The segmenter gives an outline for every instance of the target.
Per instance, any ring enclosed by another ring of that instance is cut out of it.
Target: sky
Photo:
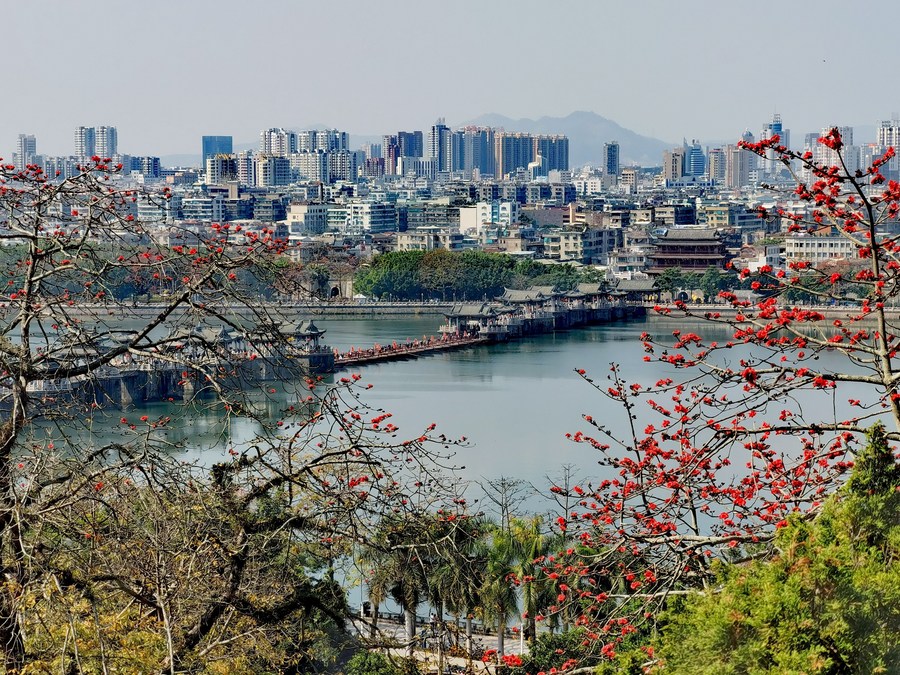
[[[255,141],[263,128],[326,125],[362,135],[428,128],[440,116],[452,126],[489,112],[525,119],[591,110],[637,132],[674,143],[683,139],[733,139],[747,127],[755,132],[778,111],[796,139],[827,125],[871,125],[900,111],[900,91],[892,74],[900,58],[900,42],[893,36],[900,19],[900,3],[791,0],[717,1],[611,0],[337,0],[329,3],[306,0],[46,0],[42,2],[4,0],[0,34],[5,56],[0,88],[0,155],[10,156],[19,133],[35,134],[39,154],[72,154],[75,126],[117,126],[120,152],[137,155],[199,153],[201,135],[232,135],[237,143]]]

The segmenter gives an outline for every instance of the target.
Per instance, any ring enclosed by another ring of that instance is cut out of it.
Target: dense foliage
[[[504,288],[522,288],[532,285],[552,285],[564,290],[572,288],[581,281],[597,281],[601,278],[595,270],[577,268],[571,265],[546,265],[529,260],[519,261],[508,255],[487,253],[478,251],[452,252],[443,250],[386,253],[378,257],[369,265],[360,269],[355,280],[355,291],[366,296],[383,299],[408,300],[432,299],[447,300],[474,300],[491,299],[503,293]]]

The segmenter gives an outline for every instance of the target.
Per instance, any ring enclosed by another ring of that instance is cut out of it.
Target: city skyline
[[[231,134],[237,142],[251,141],[261,128],[329,126],[360,135],[378,135],[402,128],[425,129],[441,116],[452,126],[492,112],[515,118],[562,116],[577,110],[591,110],[641,134],[674,143],[682,138],[729,139],[779,113],[798,134],[830,124],[865,125],[900,109],[900,93],[873,84],[863,97],[853,82],[871,82],[899,55],[897,46],[872,34],[900,17],[900,7],[823,2],[778,3],[768,0],[747,7],[707,1],[677,4],[651,0],[634,5],[573,1],[551,6],[532,0],[480,3],[462,0],[449,4],[403,1],[376,3],[347,0],[338,13],[324,6],[272,0],[252,9],[235,1],[180,3],[169,0],[146,4],[54,1],[47,3],[15,3],[4,9],[6,52],[23,56],[5,80],[6,105],[0,124],[3,154],[10,152],[18,134],[34,135],[43,154],[68,154],[75,125],[116,125],[131,154],[193,153],[201,135]]]

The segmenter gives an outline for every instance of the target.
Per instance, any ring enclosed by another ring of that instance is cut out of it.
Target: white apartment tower
[[[885,120],[881,121],[877,129],[877,135],[876,144],[883,147],[893,147],[900,150],[900,119],[894,119],[892,120]]]
[[[105,158],[110,158],[118,154],[117,128],[113,126],[102,126],[94,128],[95,136],[95,154]]]
[[[19,134],[17,139],[16,152],[14,156],[14,163],[17,169],[21,170],[26,166],[33,163],[35,155],[37,154],[36,147],[36,140],[34,135]]]
[[[271,128],[261,132],[259,149],[260,153],[270,155],[277,157],[286,157],[292,153],[297,152],[298,148],[298,140],[296,132],[290,131],[283,128]]]
[[[91,157],[96,154],[95,149],[96,145],[95,140],[95,131],[94,127],[88,127],[80,126],[75,128],[75,156],[79,158]]]

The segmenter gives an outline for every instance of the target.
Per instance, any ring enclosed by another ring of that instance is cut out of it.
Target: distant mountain
[[[494,113],[489,114],[464,122],[458,126],[470,125],[502,127],[509,131],[517,131],[544,134],[563,134],[569,138],[570,156],[570,166],[579,167],[585,164],[601,165],[604,144],[616,140],[620,146],[620,164],[625,165],[634,163],[644,166],[659,166],[662,161],[662,153],[676,144],[641,135],[593,112],[579,111],[564,117],[542,117],[536,120],[528,119],[513,119]]]

